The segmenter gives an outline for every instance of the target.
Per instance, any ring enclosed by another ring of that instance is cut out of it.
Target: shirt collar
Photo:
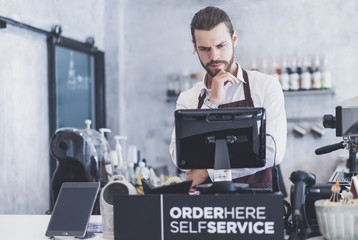
[[[243,77],[243,70],[240,65],[241,64],[236,63],[238,67],[238,69],[237,76],[236,76],[238,80],[244,83],[246,83]]]

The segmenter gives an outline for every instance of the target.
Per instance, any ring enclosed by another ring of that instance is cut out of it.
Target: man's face
[[[229,72],[233,64],[234,60],[234,48],[237,44],[237,37],[236,32],[231,36],[225,24],[221,23],[210,31],[202,30],[195,30],[194,35],[195,33],[196,45],[194,42],[194,47],[198,53],[199,59],[202,65],[206,70],[209,75],[213,77],[221,70]]]

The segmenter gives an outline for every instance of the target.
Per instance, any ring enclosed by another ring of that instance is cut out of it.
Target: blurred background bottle
[[[303,71],[303,67],[301,57],[300,59],[297,55],[297,63],[296,72],[298,75],[298,83],[299,87],[297,88],[301,89],[301,75]]]
[[[303,71],[301,75],[301,89],[303,90],[307,90],[311,89],[312,86],[311,65],[310,61],[308,56],[305,56],[303,62]]]
[[[284,58],[282,62],[281,70],[280,81],[282,88],[283,91],[288,91],[289,89],[289,75],[288,71],[287,60]]]
[[[315,56],[313,69],[312,82],[312,89],[319,90],[317,89],[321,89],[322,85],[321,78],[322,75],[320,69],[320,63],[319,56]]]
[[[328,59],[326,55],[324,57],[322,71],[322,89],[324,90],[328,90],[332,88],[331,73],[328,66]]]
[[[297,72],[297,61],[296,57],[293,57],[292,60],[291,67],[288,68],[289,78],[289,90],[290,90],[294,91],[299,90],[299,76]]]
[[[278,64],[276,60],[274,58],[272,62],[271,75],[276,79],[278,80],[276,81],[280,81],[281,69],[280,69]]]

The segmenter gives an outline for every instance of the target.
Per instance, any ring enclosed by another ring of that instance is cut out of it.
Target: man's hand
[[[216,75],[211,81],[211,87],[210,85],[211,91],[211,95],[209,101],[214,104],[219,105],[225,100],[226,92],[225,88],[224,86],[229,82],[233,84],[237,84],[238,82],[237,78],[229,72],[225,72],[224,70],[220,70]]]
[[[209,177],[208,173],[206,169],[194,169],[196,170],[191,170],[187,172],[186,173],[186,180],[191,180],[193,181],[192,184],[193,187],[202,183]]]

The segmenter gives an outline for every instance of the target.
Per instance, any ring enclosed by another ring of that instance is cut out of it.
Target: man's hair
[[[226,26],[230,35],[231,36],[232,36],[234,32],[232,24],[230,19],[228,15],[221,9],[214,7],[210,6],[205,8],[198,11],[194,16],[191,23],[191,29],[192,39],[196,45],[196,41],[194,33],[195,29],[198,30],[205,30],[209,31],[211,30],[221,23],[225,23]]]

